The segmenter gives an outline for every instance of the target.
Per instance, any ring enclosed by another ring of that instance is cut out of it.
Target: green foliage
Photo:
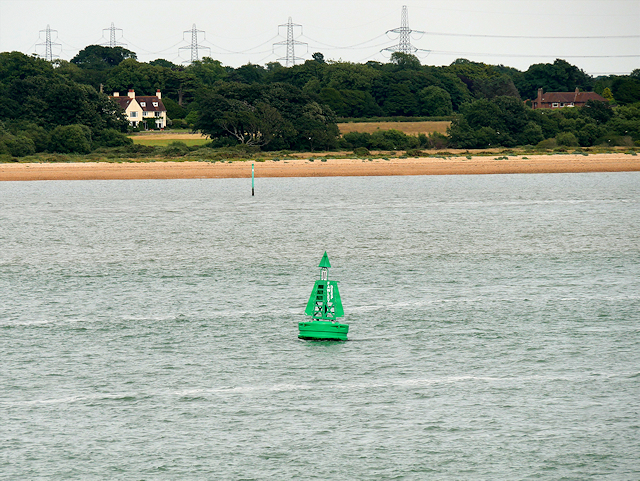
[[[256,84],[218,83],[213,89],[202,89],[198,97],[199,113],[194,128],[214,138],[229,136],[246,145],[267,146],[271,149],[295,148],[299,149],[334,148],[339,133],[335,121],[335,114],[327,107],[315,102],[301,90],[281,84],[262,85]]]
[[[175,141],[170,143],[165,147],[161,151],[162,155],[169,157],[174,157],[183,156],[189,153],[190,149],[184,142]]]
[[[51,137],[49,149],[53,152],[62,153],[69,153],[88,154],[91,150],[91,130],[84,125],[75,125],[57,126],[51,133]]]
[[[390,58],[390,63],[397,65],[401,69],[407,69],[418,70],[421,66],[419,59],[415,55],[398,52],[393,52]]]
[[[135,53],[122,47],[110,47],[95,45],[90,45],[81,50],[75,57],[71,59],[71,62],[84,69],[99,70],[104,70],[112,68],[118,65],[124,60],[129,58],[136,59],[137,57]]]
[[[640,102],[640,78],[628,76],[628,77],[621,76],[615,78],[612,83],[611,88],[612,94],[618,104],[623,105],[631,104],[636,102]]]
[[[35,144],[32,139],[24,135],[19,136],[7,141],[6,145],[11,155],[15,157],[22,157],[32,155],[36,152],[36,148]]]
[[[537,64],[531,65],[527,71],[519,78],[516,79],[516,85],[520,93],[523,98],[535,98],[537,95],[537,89],[542,88],[547,92],[571,92],[578,88],[587,91],[591,91],[594,85],[593,79],[583,71],[565,61],[560,59],[556,59],[553,64]]]
[[[106,147],[115,147],[128,146],[133,144],[132,139],[120,132],[114,129],[104,129],[99,132],[93,139],[95,146]]]
[[[144,127],[148,130],[156,130],[158,129],[157,120],[160,120],[153,117],[144,117],[143,120]]]
[[[614,111],[608,103],[599,101],[589,100],[586,104],[584,108],[581,109],[581,113],[586,116],[594,120],[598,124],[604,124],[610,120],[614,115]]]
[[[175,101],[169,98],[164,98],[163,103],[167,111],[167,117],[173,120],[180,119],[184,119],[187,114],[187,110],[181,106]]]
[[[450,94],[442,88],[434,85],[431,85],[421,90],[419,94],[419,109],[421,115],[436,117],[439,116],[448,116],[453,114],[453,107]]]
[[[559,146],[569,146],[567,147],[579,146],[578,140],[574,134],[570,132],[561,132],[556,135],[556,141]]]
[[[354,149],[354,154],[359,157],[367,157],[370,155],[370,151],[365,147],[358,147]]]
[[[363,148],[369,150],[402,150],[415,149],[421,146],[418,138],[396,130],[378,130],[372,134],[366,133],[353,132],[345,134],[342,140],[344,148],[349,148],[354,150]]]
[[[130,50],[89,45],[70,61],[49,62],[15,52],[0,53],[0,116],[5,122],[5,133],[0,136],[0,151],[9,156],[9,140],[15,152],[43,151],[54,147],[60,151],[86,151],[85,136],[92,147],[129,148],[121,133],[127,131],[128,123],[115,103],[97,91],[101,83],[109,93],[134,88],[137,95],[152,95],[160,88],[173,126],[187,126],[211,135],[215,145],[250,145],[268,149],[330,149],[337,148],[404,149],[452,147],[475,148],[495,146],[537,145],[545,139],[560,139],[560,143],[590,146],[606,141],[607,145],[640,140],[640,124],[636,102],[640,102],[640,69],[627,76],[590,77],[577,67],[559,59],[550,64],[533,64],[525,73],[502,65],[494,66],[459,58],[448,67],[423,66],[415,56],[395,52],[388,63],[370,61],[363,64],[328,60],[319,52],[303,64],[287,68],[274,61],[264,66],[249,64],[237,68],[225,67],[218,61],[207,57],[186,67],[161,59],[148,63],[138,62]],[[450,116],[455,113],[449,137],[436,134],[413,137],[397,132],[377,132],[373,134],[348,134],[340,139],[336,124],[337,116],[348,118]],[[588,91],[594,89],[616,103],[591,102],[584,108],[545,111],[528,109],[520,99],[534,97],[539,87],[547,91],[573,91],[576,87]],[[86,126],[90,135],[78,136],[77,126]],[[68,132],[56,129],[63,126],[76,126]]]
[[[555,148],[559,145],[558,144],[555,138],[549,138],[551,139],[546,139],[538,143],[536,147],[540,149],[550,150]]]

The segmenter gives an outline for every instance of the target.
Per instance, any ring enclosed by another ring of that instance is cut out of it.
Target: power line
[[[196,26],[197,25],[193,24],[192,29],[187,31],[183,31],[183,41],[184,39],[184,34],[191,33],[191,42],[190,46],[180,47],[180,49],[190,49],[191,57],[190,61],[185,61],[182,63],[192,63],[200,60],[199,53],[199,49],[205,49],[210,51],[210,48],[202,45],[198,45],[198,34],[200,33],[205,34],[205,31],[197,30]]]
[[[281,27],[287,27],[287,40],[285,41],[274,43],[273,47],[281,45],[286,45],[286,56],[277,59],[278,61],[283,60],[285,61],[285,66],[288,67],[296,65],[296,61],[302,61],[305,59],[295,56],[295,45],[309,45],[306,43],[295,40],[294,35],[294,28],[299,26],[302,34],[302,25],[294,24],[290,16],[287,23],[278,26],[278,33]]]
[[[466,52],[442,51],[432,50],[431,53],[435,55],[458,55],[479,56],[500,57],[523,58],[563,58],[561,59],[570,58],[640,58],[640,54],[622,55],[565,55],[533,54],[511,54],[489,53]]]
[[[110,28],[103,29],[103,34],[105,30],[108,30],[110,34],[108,46],[112,48],[119,46],[126,46],[126,44],[125,43],[121,43],[116,40],[116,31],[124,32],[123,31],[123,30],[119,28],[115,28],[114,24],[112,21]],[[106,46],[108,44],[101,44]]]
[[[640,38],[640,35],[600,36],[536,36],[514,35],[495,35],[475,34],[453,33],[427,32],[421,32],[427,35],[438,36],[463,37],[482,38],[492,38],[515,39],[538,39],[542,40],[547,39],[560,40],[583,39],[623,39]]]
[[[59,57],[58,55],[54,55],[52,47],[55,45],[60,46],[62,44],[51,41],[51,33],[55,32],[57,38],[57,30],[51,30],[48,24],[45,30],[40,30],[40,33],[45,32],[45,42],[36,44],[38,46],[45,45],[45,60],[49,61],[49,62],[53,61],[53,57]]]
[[[426,32],[411,30],[409,26],[408,15],[408,9],[406,5],[402,7],[401,20],[401,27],[386,32],[387,34],[394,33],[399,34],[399,43],[393,46],[380,50],[383,51],[400,52],[406,54],[413,54],[419,50],[423,50],[415,47],[411,44],[411,33],[418,33],[423,34]]]

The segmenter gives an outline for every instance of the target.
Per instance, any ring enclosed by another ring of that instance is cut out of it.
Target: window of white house
[[[153,102],[153,106],[156,107],[158,107],[159,103],[158,105],[158,102]]]
[[[132,111],[134,112],[130,112],[130,117],[134,118],[137,117],[138,112]]]
[[[552,107],[555,108],[556,108],[560,105],[557,103],[552,103]]]
[[[140,103],[141,107],[146,107],[146,102],[142,102]]]
[[[156,111],[155,113],[155,117],[161,117],[161,112]]]

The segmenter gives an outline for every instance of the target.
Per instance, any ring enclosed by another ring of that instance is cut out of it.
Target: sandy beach
[[[507,159],[490,157],[408,158],[376,159],[371,160],[355,159],[297,159],[274,161],[254,162],[256,178],[265,177],[307,177],[352,176],[433,175],[533,173],[563,173],[640,171],[640,157],[623,153],[608,154],[570,155],[542,155],[512,156]],[[0,181],[67,180],[148,179],[231,178],[251,178],[251,161],[236,161],[228,163],[156,161],[152,162],[97,163],[93,162],[69,163],[32,163],[0,164]]]

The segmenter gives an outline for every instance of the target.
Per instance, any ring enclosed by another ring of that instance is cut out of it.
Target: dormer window
[[[141,107],[146,107],[146,102],[142,102],[140,103]]]
[[[156,107],[158,107],[158,102],[153,102],[153,106]]]

